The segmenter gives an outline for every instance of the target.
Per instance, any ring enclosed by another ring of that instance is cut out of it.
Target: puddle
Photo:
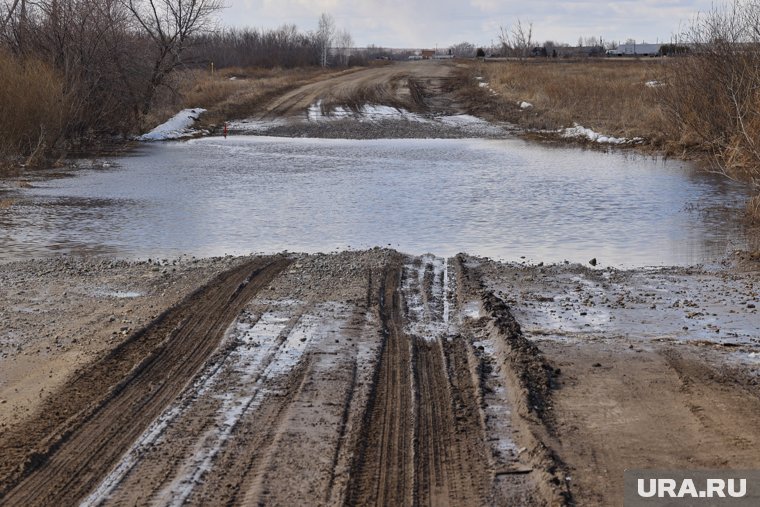
[[[14,206],[0,208],[0,263],[62,253],[102,253],[125,258],[187,255],[204,256],[289,251],[320,252],[388,246],[413,254],[432,252],[448,258],[462,251],[503,260],[525,259],[547,262],[583,262],[596,257],[600,266],[634,267],[662,265],[688,265],[712,261],[735,249],[747,247],[747,236],[737,217],[747,197],[741,186],[694,170],[690,165],[628,154],[543,146],[514,139],[420,139],[380,140],[298,139],[248,136],[234,136],[140,146],[133,154],[74,171],[73,177],[37,181],[33,187],[14,190]],[[465,124],[470,118],[447,119]]]

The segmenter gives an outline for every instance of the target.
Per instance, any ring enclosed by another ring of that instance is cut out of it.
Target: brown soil
[[[568,465],[578,505],[623,505],[623,473],[625,469],[686,470],[713,469],[739,470],[756,469],[760,464],[757,448],[760,443],[760,400],[756,386],[743,384],[735,373],[722,374],[697,354],[664,346],[645,351],[620,344],[601,347],[579,347],[545,342],[541,348],[564,372],[564,380],[555,395],[556,449]]]
[[[483,342],[501,339],[480,323],[474,332],[472,319],[461,319],[455,288],[459,263],[431,257],[409,258],[388,250],[330,256],[298,256],[286,258],[253,258],[216,277],[95,360],[83,366],[34,407],[33,414],[8,429],[1,439],[3,503],[10,505],[46,505],[52,502],[199,504],[377,504],[477,505],[498,503],[495,498],[520,498],[535,506],[545,502],[543,490],[515,452],[491,448],[483,400],[496,398],[484,392],[483,363],[487,358],[475,348],[473,339]],[[499,406],[508,426],[510,401],[503,390]],[[507,386],[508,378],[489,379]]]
[[[362,69],[306,84],[279,96],[263,106],[259,119],[267,119],[287,117],[301,114],[311,106],[321,101],[323,111],[328,112],[337,106],[346,106],[350,108],[357,108],[367,104],[380,104],[420,111],[451,109],[451,105],[441,94],[452,75],[453,65],[432,62],[408,62]]]
[[[732,360],[737,350],[755,351],[752,341],[735,348],[702,339],[687,347],[641,335],[639,341],[587,331],[550,339],[551,330],[536,325],[530,304],[538,287],[562,296],[566,280],[597,276],[576,266],[546,268],[506,265],[462,255],[446,260],[429,255],[412,258],[387,249],[329,255],[293,255],[176,263],[173,272],[144,263],[106,265],[72,261],[32,262],[0,266],[7,306],[0,315],[1,335],[22,344],[22,353],[3,345],[2,371],[12,371],[21,362],[43,371],[61,368],[65,378],[37,376],[42,395],[19,403],[10,415],[3,406],[4,431],[0,439],[2,502],[9,505],[92,504],[385,505],[620,505],[622,470],[629,467],[718,468],[756,468],[760,401],[756,392],[757,368]],[[114,299],[86,302],[92,288],[142,272],[150,276],[131,286],[133,315],[144,315],[156,287],[176,287],[149,321],[107,341],[79,343],[90,331],[100,333]],[[43,337],[52,329],[67,329],[55,340],[69,344],[69,350],[24,349],[25,329],[37,329]],[[752,293],[757,271],[725,276],[726,286]],[[57,316],[32,311],[42,289],[55,296]],[[615,273],[647,291],[656,275]],[[683,270],[676,275],[701,282],[710,274]],[[4,381],[3,397],[25,381]],[[89,324],[81,312],[100,315]],[[708,304],[691,294],[692,304]]]

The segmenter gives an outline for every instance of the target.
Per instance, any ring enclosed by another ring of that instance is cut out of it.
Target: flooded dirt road
[[[113,167],[106,161],[62,179],[37,178],[11,190],[0,215],[6,233],[0,245],[0,504],[12,506],[85,505],[388,505],[470,506],[621,505],[624,469],[760,469],[760,325],[760,258],[735,252],[749,246],[740,226],[715,210],[735,210],[739,194],[691,171],[671,171],[659,160],[645,165],[641,158],[534,146],[515,140],[370,140],[379,137],[483,137],[494,125],[459,113],[448,89],[450,67],[424,62],[350,72],[276,97],[259,116],[231,130],[267,128],[269,134],[351,137],[353,141],[234,136],[147,147]],[[395,244],[410,254],[379,248],[330,254],[273,252],[341,250]],[[150,258],[145,261],[59,255],[64,252]],[[271,255],[206,258],[217,253],[263,251]],[[497,263],[486,254],[516,261]],[[708,268],[684,266],[709,261]]]
[[[552,304],[536,283],[550,269],[559,308],[581,287],[587,314],[603,307],[615,317],[645,304],[643,294],[624,294],[608,309],[599,291],[620,295],[601,275],[625,276],[625,272],[591,270],[577,266],[527,267],[461,255],[446,259],[378,249],[329,255],[286,255],[110,265],[85,261],[26,262],[0,267],[3,297],[11,304],[0,313],[3,348],[0,486],[4,505],[236,504],[241,505],[562,505],[614,505],[624,466],[756,467],[760,403],[757,392],[759,338],[749,323],[740,344],[704,339],[679,344],[630,326],[633,336],[619,336],[619,328],[567,334],[539,318],[535,306]],[[691,290],[690,303],[705,308],[715,290],[735,290],[737,305],[713,312],[716,325],[736,321],[735,312],[745,312],[747,323],[756,318],[757,270],[713,279],[712,291]],[[100,314],[88,327],[89,341],[81,343],[66,336],[67,327]],[[54,365],[59,374],[30,382],[19,371],[31,362],[44,372]],[[146,322],[123,332],[110,331],[123,315]],[[711,275],[683,269],[665,274],[693,282]],[[646,291],[662,272],[644,277],[632,285]],[[43,295],[64,292],[54,312]],[[667,444],[668,452],[654,453],[655,446]],[[645,439],[652,451],[638,452]],[[608,481],[613,487],[598,489],[599,481]],[[524,333],[514,314],[527,324]]]

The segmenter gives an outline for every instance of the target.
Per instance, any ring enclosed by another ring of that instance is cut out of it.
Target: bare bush
[[[221,0],[123,0],[124,4],[131,14],[135,24],[142,29],[151,42],[151,53],[144,57],[149,57],[152,65],[150,76],[142,93],[142,114],[147,114],[157,89],[165,83],[167,76],[183,63],[182,57],[195,36],[210,28],[211,16],[223,6]]]
[[[715,169],[731,178],[748,182],[756,191],[760,190],[760,1],[741,2],[736,1],[697,18],[683,38],[693,41],[689,54],[674,59],[667,81],[667,86],[661,88],[661,98],[674,131],[684,145],[706,150],[711,154]]]
[[[159,89],[168,85],[173,71],[183,64],[187,49],[210,24],[213,14],[221,5],[220,0],[15,0],[0,4],[0,48],[2,52],[4,89],[0,90],[5,105],[1,112],[2,127],[12,133],[0,140],[5,156],[27,156],[53,151],[62,152],[115,135],[126,136],[138,129]],[[33,132],[27,126],[33,122],[38,122]]]
[[[23,59],[0,51],[0,139],[0,156],[7,157],[21,156],[33,161],[56,143],[63,134],[70,103],[65,93],[63,79],[50,65],[35,59]]]
[[[499,39],[501,43],[504,56],[511,56],[516,57],[522,60],[528,57],[532,49],[533,40],[532,39],[532,22],[526,26],[518,19],[516,23],[509,28],[501,27],[500,32]]]
[[[450,47],[450,51],[452,55],[458,58],[472,58],[476,56],[477,49],[472,43],[466,42],[461,42]]]
[[[313,35],[299,31],[295,25],[284,25],[275,30],[237,29],[228,29],[200,35],[196,40],[196,44],[189,51],[190,60],[195,63],[214,63],[217,68],[237,67],[290,68],[319,65],[319,50]]]

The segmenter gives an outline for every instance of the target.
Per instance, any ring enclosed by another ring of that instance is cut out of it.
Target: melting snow
[[[602,144],[613,144],[618,145],[635,143],[643,141],[643,138],[637,137],[632,139],[610,136],[598,133],[590,129],[581,126],[575,123],[573,127],[558,130],[563,138],[572,138],[587,139],[590,141]]]
[[[425,122],[424,118],[407,110],[384,105],[368,104],[363,106],[357,111],[342,107],[337,107],[333,109],[325,114],[322,109],[322,101],[320,100],[310,106],[307,112],[307,119],[312,122],[323,121],[327,121],[335,119],[354,118],[361,120],[375,121],[386,120],[401,120]]]
[[[525,101],[522,101],[518,103],[518,104],[521,109],[528,109],[533,107],[533,104],[530,103]]]
[[[450,304],[448,298],[449,287],[448,264],[447,259],[435,257],[431,255],[423,255],[421,265],[407,264],[404,268],[405,275],[402,285],[402,291],[410,318],[405,326],[407,333],[431,341],[435,341],[446,335],[449,327]],[[433,277],[431,291],[432,301],[425,301],[422,293],[425,289],[425,276],[428,267],[432,268]]]
[[[192,109],[186,109],[181,111],[164,123],[156,127],[147,133],[137,138],[142,141],[157,141],[182,138],[194,135],[197,132],[191,127],[207,109],[197,108]]]

